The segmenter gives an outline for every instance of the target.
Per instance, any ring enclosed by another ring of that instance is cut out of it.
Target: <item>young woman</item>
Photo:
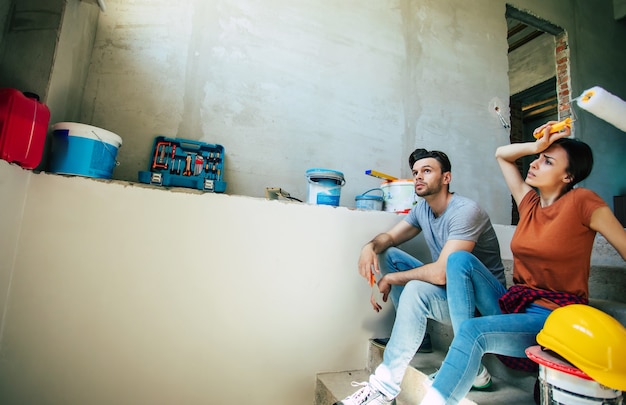
[[[536,338],[550,312],[558,307],[575,303],[588,303],[588,283],[591,253],[596,232],[601,233],[626,261],[626,231],[603,200],[591,190],[573,187],[588,176],[593,164],[592,151],[586,143],[568,138],[570,129],[550,135],[552,121],[534,130],[542,137],[534,142],[510,144],[497,149],[496,157],[506,182],[519,209],[520,219],[511,242],[514,265],[513,275],[514,285],[505,291],[488,273],[450,265],[450,261],[461,260],[462,251],[451,255],[448,260],[448,269],[459,269],[455,274],[447,273],[449,305],[453,326],[455,317],[467,320],[461,321],[445,360],[421,403],[425,405],[455,404],[462,400],[470,390],[485,352],[525,359],[525,348],[536,344]],[[515,164],[515,160],[528,155],[538,155],[530,165],[526,179],[522,178]],[[476,308],[483,314],[493,313],[493,302],[498,302],[501,314],[470,318]]]

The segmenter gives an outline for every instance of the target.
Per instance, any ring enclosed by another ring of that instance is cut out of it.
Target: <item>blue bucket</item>
[[[383,190],[380,188],[375,188],[369,190],[362,194],[355,196],[355,206],[357,209],[372,210],[377,210],[379,211],[383,209],[383,205],[384,199],[382,194]],[[376,191],[381,192],[381,195],[374,195],[368,193]]]
[[[76,175],[88,177],[110,179],[114,168],[118,163],[116,159],[118,150],[122,143],[121,137],[109,131],[96,127],[80,123],[62,122],[53,125],[53,134],[51,148],[51,158],[48,170],[53,173]]]
[[[338,206],[340,201],[341,189],[345,183],[343,173],[337,171],[326,169],[319,169],[318,168],[306,170],[306,176],[308,181],[307,198],[307,203],[312,204]]]

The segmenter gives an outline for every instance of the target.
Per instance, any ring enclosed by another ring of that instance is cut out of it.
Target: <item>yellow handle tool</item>
[[[386,180],[388,180],[393,181],[398,179],[399,178],[374,170],[365,170],[365,174],[368,175]]]
[[[571,128],[572,119],[568,117],[562,121],[559,122],[552,125],[550,130],[550,134],[553,134],[559,132],[564,129],[565,129],[565,127]],[[543,133],[542,131],[532,135],[537,139],[539,139],[543,137]]]

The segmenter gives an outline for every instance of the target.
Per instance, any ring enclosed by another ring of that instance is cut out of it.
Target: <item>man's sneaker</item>
[[[433,350],[430,335],[429,333],[426,333],[420,346],[417,351],[419,353],[432,353]],[[383,349],[385,348],[389,341],[389,338],[376,338],[371,340],[372,344],[377,347]]]
[[[385,349],[385,348],[388,343],[390,339],[391,338],[375,338],[370,340],[375,347],[377,347],[381,349]]]
[[[356,387],[361,385],[360,389],[350,396],[334,404],[335,405],[390,405],[393,403],[393,399],[388,399],[379,391],[370,386],[367,382],[358,383],[356,382],[352,382],[352,386]]]
[[[472,389],[479,390],[485,390],[489,388],[492,384],[491,376],[487,369],[481,364],[479,371],[472,385]],[[438,371],[436,371],[428,376],[430,381],[434,380],[436,376]]]

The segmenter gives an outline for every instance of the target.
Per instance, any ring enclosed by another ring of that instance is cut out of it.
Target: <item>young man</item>
[[[358,264],[359,273],[368,281],[373,273],[382,275],[377,284],[385,303],[390,295],[397,312],[391,336],[384,352],[383,361],[370,377],[369,382],[358,383],[363,388],[334,405],[379,405],[390,404],[400,391],[400,386],[406,369],[424,338],[428,318],[451,325],[455,331],[463,319],[451,320],[447,303],[446,286],[446,270],[448,255],[459,250],[469,252],[466,259],[490,272],[504,285],[505,279],[498,241],[488,215],[473,201],[449,191],[451,179],[451,165],[446,153],[416,149],[408,158],[414,180],[416,194],[422,198],[401,221],[389,230],[378,235],[363,247]],[[395,247],[415,237],[422,232],[432,256],[432,262],[426,264]],[[474,383],[476,388],[487,388],[491,383],[491,377],[485,368],[481,367]],[[379,311],[381,307],[372,296],[371,303],[375,311]],[[455,265],[468,265],[455,262]]]

